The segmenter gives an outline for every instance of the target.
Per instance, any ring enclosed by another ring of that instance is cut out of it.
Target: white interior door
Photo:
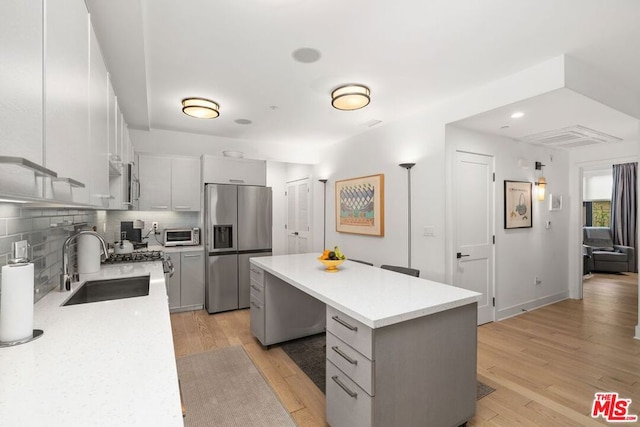
[[[478,325],[495,320],[494,279],[494,186],[493,157],[456,151],[455,159],[453,207],[454,213],[454,242],[455,243],[453,285],[481,293],[482,297],[478,303]]]
[[[306,178],[300,180],[292,181],[287,183],[286,198],[287,196],[287,223],[286,227],[287,237],[287,254],[305,253],[310,251],[310,241],[309,237],[310,231],[310,179]]]

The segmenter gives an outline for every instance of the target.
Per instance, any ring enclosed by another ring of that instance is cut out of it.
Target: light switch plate
[[[423,236],[435,236],[435,227],[433,226],[424,226]]]

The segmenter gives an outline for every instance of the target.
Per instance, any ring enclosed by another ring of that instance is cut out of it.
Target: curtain
[[[613,185],[611,209],[611,225],[614,244],[634,247],[635,251],[636,261],[638,255],[636,223],[637,225],[637,162],[631,163],[613,165]]]

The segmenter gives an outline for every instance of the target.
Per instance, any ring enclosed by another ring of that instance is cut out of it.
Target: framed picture
[[[504,229],[524,228],[528,228],[532,227],[532,182],[512,181],[505,180],[504,183]]]
[[[562,195],[550,194],[549,195],[549,210],[552,211],[557,211],[562,210]]]
[[[336,205],[336,232],[360,234],[375,236],[384,236],[384,174],[373,175],[337,181],[335,185]]]

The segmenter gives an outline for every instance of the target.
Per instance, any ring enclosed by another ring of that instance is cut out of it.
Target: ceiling
[[[640,94],[640,25],[640,2],[633,0],[521,0],[432,0],[420,2],[413,0],[235,0],[86,0],[124,115],[131,128],[183,131],[267,143],[330,144],[416,112],[444,99],[563,54],[571,56]],[[472,118],[461,125],[517,138],[561,126],[578,124],[626,138],[630,133],[629,121],[578,94],[554,93]],[[371,103],[364,109],[348,112],[335,110],[330,103],[330,92],[337,86],[355,81],[371,88]],[[181,113],[181,99],[192,96],[210,98],[220,104],[220,117],[212,120],[193,119]],[[293,59],[292,52],[300,48],[316,48],[322,55],[316,63],[302,63]],[[514,107],[544,112],[526,116],[518,124],[505,122],[504,115]],[[250,120],[251,124],[237,124],[238,119]]]

